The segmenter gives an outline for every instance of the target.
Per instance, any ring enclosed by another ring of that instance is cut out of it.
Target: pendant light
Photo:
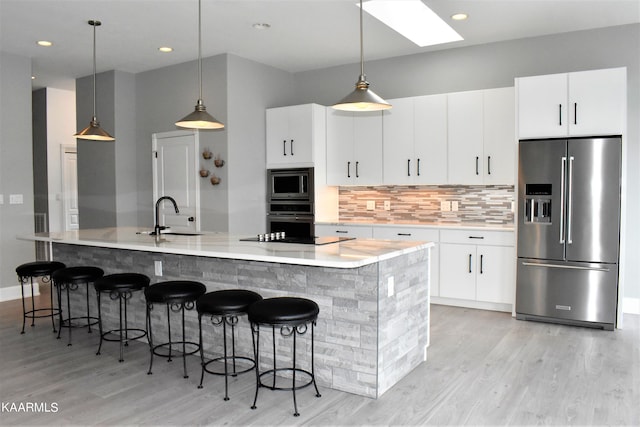
[[[198,0],[198,58],[199,80],[199,96],[194,111],[175,123],[176,126],[191,129],[223,129],[225,125],[206,112],[206,107],[202,100],[202,72],[201,37],[201,0]]]
[[[93,116],[88,126],[74,135],[75,138],[81,139],[103,141],[113,141],[116,139],[101,128],[96,115],[96,27],[101,25],[101,21],[95,20],[91,20],[87,23],[93,27]]]
[[[360,0],[360,76],[355,86],[355,90],[333,106],[334,109],[346,111],[376,111],[389,109],[393,106],[379,96],[369,89],[369,83],[366,79],[364,71],[363,26],[363,13],[362,0]]]

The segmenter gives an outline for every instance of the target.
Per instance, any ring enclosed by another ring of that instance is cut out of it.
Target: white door
[[[64,228],[65,231],[73,230],[77,230],[79,227],[78,194],[77,189],[77,153],[75,148],[69,148],[65,147],[63,150],[62,173],[63,185],[62,191]]]
[[[171,131],[173,132],[156,133],[152,135],[153,165],[154,182],[153,189],[153,205],[155,217],[155,204],[159,197],[169,196],[176,200],[180,213],[176,214],[172,203],[167,200],[161,202],[159,212],[159,224],[171,227],[172,232],[195,232],[200,231],[199,219],[200,209],[198,172],[199,138],[198,131]]]

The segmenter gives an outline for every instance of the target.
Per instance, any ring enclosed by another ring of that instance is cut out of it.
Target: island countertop
[[[253,242],[239,240],[249,236],[237,236],[219,232],[203,232],[198,235],[173,235],[163,234],[158,242],[155,237],[148,234],[148,230],[134,227],[115,227],[111,228],[88,229],[60,232],[37,233],[33,235],[19,236],[18,239],[99,247],[199,256],[217,258],[272,262],[288,264],[340,268],[357,268],[433,246],[432,242],[421,242],[367,239],[358,239],[323,245],[275,242]]]

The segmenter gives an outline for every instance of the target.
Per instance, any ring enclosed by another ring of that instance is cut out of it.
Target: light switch
[[[443,212],[447,212],[451,210],[451,203],[448,201],[442,201],[441,204],[441,211]]]
[[[454,211],[458,211],[458,201],[452,201],[451,204],[451,210]]]
[[[366,207],[368,211],[372,211],[375,210],[375,201],[367,201],[366,206]]]
[[[384,203],[384,210],[389,211],[391,208],[390,200],[385,200]]]
[[[23,204],[23,195],[21,194],[10,194],[10,204]]]

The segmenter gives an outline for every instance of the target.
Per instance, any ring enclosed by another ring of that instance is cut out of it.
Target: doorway
[[[195,131],[175,131],[152,134],[153,174],[153,206],[160,196],[170,196],[175,199],[180,211],[177,215],[172,204],[165,201],[160,205],[158,223],[170,227],[173,232],[200,232],[200,201],[198,173],[199,132]]]
[[[77,150],[75,146],[61,146],[61,151],[62,157],[61,161],[62,189],[62,210],[64,231],[77,230],[79,226],[78,191],[77,168]]]

